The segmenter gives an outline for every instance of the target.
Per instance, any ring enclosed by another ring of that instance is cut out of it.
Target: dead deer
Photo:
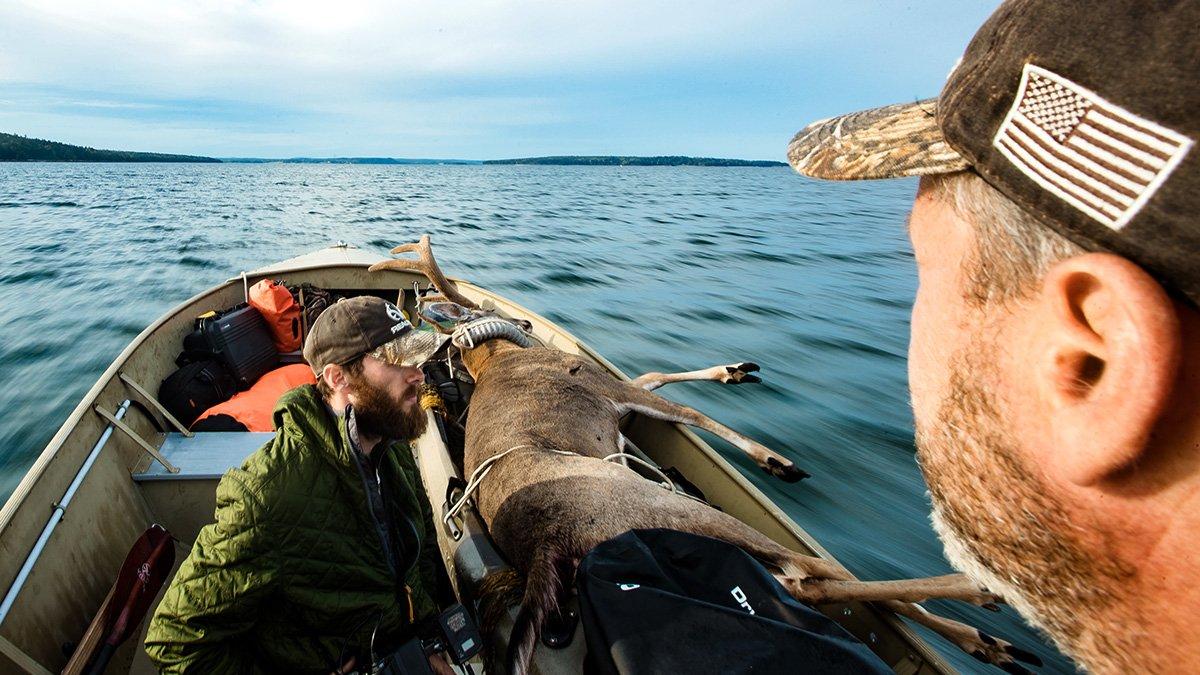
[[[585,359],[550,348],[522,346],[524,339],[498,337],[473,344],[459,345],[462,362],[476,382],[466,427],[464,471],[476,485],[475,505],[496,544],[526,580],[520,610],[510,643],[509,672],[528,673],[534,648],[547,621],[556,614],[580,560],[594,546],[634,528],[667,528],[712,537],[737,545],[768,566],[792,596],[808,604],[875,601],[934,630],[970,654],[1012,672],[1025,672],[1013,659],[1037,662],[1036,656],[964,624],[929,613],[915,603],[937,597],[989,606],[1000,599],[960,574],[897,581],[863,582],[828,560],[792,552],[738,520],[691,497],[668,490],[624,465],[605,460],[622,452],[625,442],[618,425],[623,415],[632,411],[647,417],[699,427],[726,440],[752,458],[766,472],[791,483],[808,476],[790,460],[693,409],[662,398],[649,391],[671,381],[710,380],[733,384],[758,382],[758,366],[750,362],[675,374],[649,373],[626,383]],[[422,300],[446,300],[479,313],[479,307],[461,294],[437,267],[427,234],[417,243],[398,246],[391,253],[417,252],[419,259],[394,259],[375,264],[370,269],[415,271],[425,275],[441,295]]]

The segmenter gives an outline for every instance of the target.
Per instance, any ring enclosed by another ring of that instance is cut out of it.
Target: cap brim
[[[797,133],[788,146],[788,161],[796,171],[810,177],[833,180],[875,179],[946,173],[962,170],[969,166],[966,160],[947,143],[937,123],[935,98],[912,103],[893,105],[849,114],[816,122]]]
[[[428,331],[414,329],[397,338],[386,343],[376,350],[384,352],[381,356],[385,361],[393,365],[406,366],[420,366],[434,357],[450,341],[450,336]]]

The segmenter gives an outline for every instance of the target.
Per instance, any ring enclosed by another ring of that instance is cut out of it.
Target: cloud
[[[249,96],[273,95],[285,91],[301,96],[314,89],[360,89],[384,84],[399,87],[435,77],[472,78],[509,74],[530,75],[567,71],[584,66],[602,71],[634,67],[647,62],[714,58],[725,52],[745,50],[746,45],[729,37],[753,32],[759,42],[780,40],[784,35],[764,36],[762,23],[781,3],[751,3],[735,10],[726,2],[663,4],[623,1],[523,2],[313,2],[229,0],[199,3],[169,0],[114,3],[64,2],[6,4],[0,11],[5,69],[0,74],[6,81],[66,85],[103,81],[119,87],[150,87],[161,93],[196,95],[234,92]]]
[[[0,110],[0,126],[42,136],[60,136],[59,128],[86,132],[72,142],[144,148],[143,139],[178,139],[168,151],[222,153],[232,139],[264,139],[261,151],[247,146],[232,155],[289,149],[295,154],[315,154],[335,145],[342,154],[385,154],[399,152],[475,157],[546,151],[572,154],[578,145],[647,154],[678,152],[776,157],[801,117],[830,115],[849,105],[869,105],[936,93],[943,76],[995,0],[940,0],[906,5],[868,0],[798,2],[793,0],[655,2],[648,0],[419,1],[135,0],[118,2],[10,0],[0,5],[0,96],[18,103]],[[745,149],[744,140],[777,137],[779,142]],[[104,120],[88,131],[87,119]],[[54,120],[61,126],[33,129]]]

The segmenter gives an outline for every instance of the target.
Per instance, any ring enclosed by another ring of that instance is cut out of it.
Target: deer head
[[[368,271],[391,270],[418,272],[430,280],[438,294],[417,296],[417,313],[438,332],[456,335],[455,342],[469,371],[476,376],[490,355],[498,351],[529,346],[529,340],[524,333],[530,331],[533,325],[527,320],[500,317],[491,311],[483,309],[460,293],[451,281],[441,271],[432,253],[429,235],[422,235],[418,242],[405,244],[392,249],[391,254],[417,252],[418,259],[405,258],[382,261],[371,266]],[[487,323],[490,318],[493,329],[497,321],[513,324],[517,330],[474,330],[468,334],[459,329],[473,327],[480,329],[480,323]]]

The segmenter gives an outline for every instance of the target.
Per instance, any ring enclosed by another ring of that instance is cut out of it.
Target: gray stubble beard
[[[1004,423],[1000,405],[987,386],[996,379],[995,345],[977,334],[974,342],[951,358],[949,391],[932,426],[917,420],[918,457],[930,491],[933,527],[943,542],[946,557],[954,567],[1007,600],[1026,620],[1049,635],[1061,650],[1096,672],[1131,672],[1133,648],[1141,634],[1136,627],[1115,620],[1111,610],[1119,589],[1135,572],[1104,552],[1091,552],[1079,542],[1080,527],[1046,485],[1038,469],[1025,466],[1020,459],[1017,441]]]

